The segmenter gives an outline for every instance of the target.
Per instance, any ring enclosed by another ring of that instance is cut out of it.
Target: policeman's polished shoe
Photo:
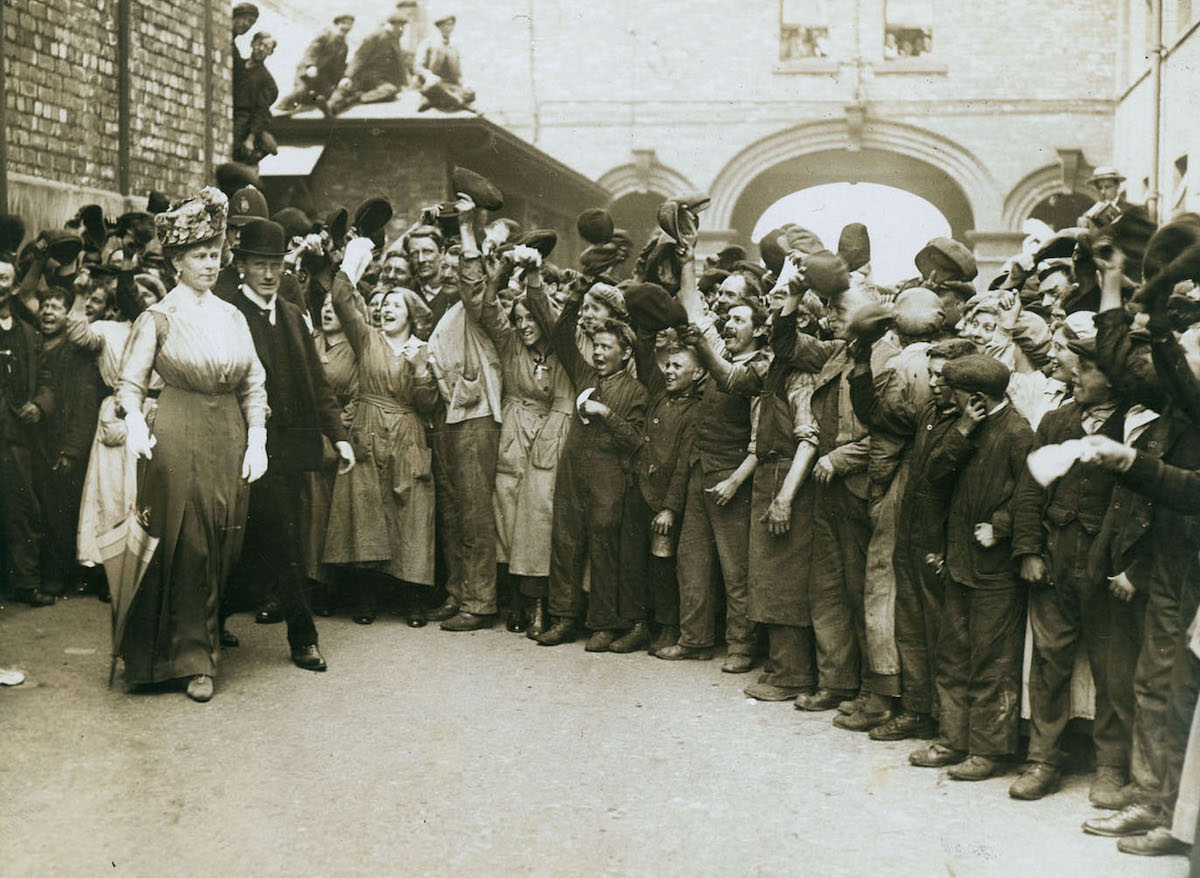
[[[526,631],[526,635],[529,639],[536,640],[546,631],[548,622],[547,621],[546,602],[545,598],[536,598],[532,607],[529,624]]]
[[[713,659],[713,651],[711,647],[691,647],[676,643],[659,650],[655,653],[655,657],[668,661],[691,660],[701,660],[705,661]]]
[[[573,642],[577,637],[577,629],[575,619],[563,617],[556,617],[548,629],[535,638],[537,643],[544,646],[555,646]]]
[[[747,673],[752,670],[755,664],[754,657],[748,654],[740,653],[728,654],[721,667],[722,673],[735,674],[740,674]]]
[[[426,618],[430,621],[441,622],[449,619],[459,613],[459,603],[453,598],[449,596],[442,605],[433,610],[425,612]]]
[[[980,781],[988,779],[994,776],[1002,770],[1003,764],[1000,760],[985,756],[971,755],[961,762],[950,767],[947,772],[947,776],[954,780],[965,781]]]
[[[609,651],[616,638],[614,632],[607,630],[599,630],[591,634],[585,646],[585,651],[594,653],[605,652]]]
[[[1145,835],[1125,838],[1121,838],[1117,843],[1117,849],[1123,853],[1142,856],[1160,856],[1173,855],[1186,856],[1191,850],[1191,845],[1172,836],[1167,828],[1159,826],[1153,829]]]
[[[934,737],[936,733],[936,723],[931,716],[910,711],[901,711],[885,723],[870,730],[868,735],[872,740],[881,741],[896,741],[914,738],[921,739],[929,739]]]
[[[427,622],[425,610],[418,604],[414,604],[408,608],[406,622],[407,626],[411,628],[424,628]]]
[[[888,708],[880,711],[874,711],[861,710],[851,714],[837,714],[832,721],[833,725],[844,730],[860,732],[868,731],[885,724],[893,718],[894,711]]]
[[[1145,834],[1162,823],[1162,815],[1158,809],[1141,803],[1132,803],[1116,813],[1108,816],[1089,819],[1082,824],[1083,831],[1089,834],[1108,837],[1121,837]]]
[[[958,764],[968,757],[965,752],[956,750],[940,743],[934,743],[925,748],[914,751],[908,757],[909,763],[917,767],[939,768]]]
[[[1113,810],[1119,810],[1130,804],[1132,792],[1128,787],[1127,773],[1124,769],[1113,766],[1097,766],[1097,771],[1089,790],[1089,801],[1094,807]]]
[[[1019,800],[1037,800],[1053,792],[1058,788],[1061,777],[1061,773],[1058,767],[1042,762],[1033,762],[1026,766],[1019,778],[1010,786],[1009,793],[1010,797]]]
[[[756,682],[747,686],[743,691],[746,696],[755,700],[771,702],[781,702],[791,700],[801,694],[813,692],[812,687],[786,686],[780,686],[769,683]]]
[[[220,646],[223,648],[235,648],[240,646],[240,642],[237,636],[229,630],[222,630],[220,638]]]
[[[256,624],[275,624],[283,621],[283,615],[277,602],[271,601],[259,610],[255,618]]]
[[[327,670],[327,664],[315,643],[303,646],[296,647],[291,650],[291,659],[296,666],[309,671],[323,672]]]
[[[439,627],[442,631],[465,632],[491,628],[494,623],[494,617],[464,612],[460,612],[442,623]]]
[[[649,643],[649,633],[647,623],[638,621],[634,626],[613,642],[610,647],[610,651],[619,654],[627,654],[646,649]]]
[[[843,690],[831,690],[823,687],[811,694],[804,694],[797,696],[795,703],[795,709],[803,711],[818,712],[830,710],[834,708],[851,694]]]
[[[189,681],[187,685],[186,692],[187,696],[194,701],[201,703],[211,700],[214,690],[213,677],[206,675],[194,675]]]

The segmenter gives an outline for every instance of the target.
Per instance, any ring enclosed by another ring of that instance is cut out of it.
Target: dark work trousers
[[[936,701],[936,659],[946,578],[944,571],[926,559],[931,553],[924,548],[903,538],[902,533],[898,539],[895,559],[897,566],[897,591],[895,607],[896,642],[901,664],[901,695],[903,708],[914,713],[933,714]]]
[[[714,646],[717,614],[720,601],[719,584],[723,579],[725,606],[725,637],[729,655],[750,655],[754,653],[755,626],[748,618],[747,592],[751,494],[753,485],[747,480],[725,506],[718,505],[707,491],[731,473],[725,472],[705,474],[700,465],[693,465],[689,479],[677,553],[679,600],[680,645],[699,648]]]
[[[436,583],[449,594],[460,592],[463,573],[459,554],[461,525],[451,472],[453,460],[452,443],[444,422],[444,411],[439,410],[428,433],[428,440],[431,451],[431,466],[434,478],[436,503],[436,556],[437,562]],[[451,592],[451,582],[455,589]]]
[[[624,575],[617,596],[616,617],[621,621],[620,628],[628,628],[638,621],[648,621],[651,616],[659,624],[676,626],[679,622],[679,592],[676,580],[675,557],[659,558],[651,555],[652,523],[659,510],[653,510],[646,502],[635,476],[635,485],[627,492],[622,525],[621,548],[621,568]],[[669,537],[673,551],[678,539],[678,520]],[[595,611],[595,592],[589,606],[589,627]]]
[[[782,687],[810,688],[815,685],[816,679],[814,664],[814,646],[813,629],[809,626],[791,626],[767,624],[768,653],[763,672],[758,678],[759,682]]]
[[[604,596],[616,594],[620,586],[620,546],[623,505],[629,481],[622,459],[609,451],[586,449],[568,449],[560,459],[555,486],[549,588],[549,612],[554,617],[579,619],[583,612],[583,579],[585,569],[590,562],[591,603],[599,601],[607,616],[589,614],[588,624],[617,627],[620,621],[614,616],[616,599]]]
[[[41,537],[39,549],[42,590],[49,594],[62,595],[67,587],[79,581],[83,572],[76,560],[78,526],[86,462],[75,461],[68,467],[58,470],[53,469],[53,462],[47,461],[40,455],[34,455],[34,487],[41,513]]]
[[[1128,770],[1131,763],[1132,740],[1137,708],[1134,683],[1135,674],[1143,640],[1148,595],[1136,591],[1131,601],[1127,604],[1109,594],[1107,614],[1108,627],[1104,643],[1104,674],[1108,688],[1108,702],[1113,714],[1111,731],[1104,733],[1105,751],[1117,753],[1112,763]],[[1098,751],[1100,738],[1096,737]]]
[[[304,474],[274,464],[269,466],[264,476],[251,485],[244,543],[233,581],[240,586],[259,590],[258,598],[277,600],[287,625],[288,642],[292,649],[318,643],[318,636],[305,588],[305,573],[301,553],[300,513]]]
[[[854,495],[839,477],[829,485],[813,484],[816,492],[813,540],[814,562],[809,595],[820,687],[833,690],[858,690],[860,682],[860,659],[865,643],[865,616],[863,612],[867,548],[871,533],[867,501]]]
[[[1014,753],[1018,743],[1026,589],[1015,581],[1010,586],[994,586],[984,589],[967,587],[952,580],[947,581],[938,652],[937,686],[940,703],[940,727],[944,743],[953,749],[981,756],[999,757]]]
[[[435,454],[440,459],[436,475],[439,484],[445,479],[449,480],[438,498],[439,520],[446,525],[441,532],[448,569],[446,588],[464,612],[479,615],[491,615],[497,613],[497,536],[493,500],[499,444],[500,426],[491,416],[471,419],[454,424],[439,423],[434,432]]]
[[[1103,583],[1082,584],[1069,582],[1032,586],[1029,595],[1029,616],[1032,635],[1032,661],[1028,683],[1031,718],[1029,760],[1060,766],[1066,756],[1059,745],[1070,716],[1070,683],[1075,665],[1076,652],[1081,640],[1087,652],[1095,685],[1095,717],[1093,728],[1097,765],[1125,769],[1128,756],[1128,727],[1123,728],[1109,698],[1108,659],[1109,611],[1113,598]]]
[[[527,598],[544,599],[548,596],[548,577],[521,576],[519,585],[521,595]]]
[[[5,566],[6,589],[10,596],[20,596],[41,588],[41,578],[39,570],[39,526],[40,511],[33,485],[33,468],[30,449],[25,446],[0,441],[0,525],[2,529]]]

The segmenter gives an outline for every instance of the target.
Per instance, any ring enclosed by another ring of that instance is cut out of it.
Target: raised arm
[[[66,319],[65,334],[67,341],[76,347],[95,356],[102,352],[104,345],[104,337],[94,330],[84,315],[69,312]]]
[[[334,280],[331,295],[332,304],[339,319],[348,341],[357,356],[361,357],[371,329],[361,309],[362,298],[343,270],[339,271]]]

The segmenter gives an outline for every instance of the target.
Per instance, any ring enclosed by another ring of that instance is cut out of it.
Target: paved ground
[[[1116,853],[1113,841],[1084,836],[1078,825],[1088,814],[1085,777],[1073,777],[1061,793],[1038,803],[1016,803],[1005,795],[1009,778],[964,785],[905,764],[909,744],[878,744],[831,727],[829,714],[801,715],[786,705],[753,703],[739,694],[747,678],[721,675],[715,663],[665,663],[643,656],[588,655],[579,644],[547,650],[502,630],[450,635],[431,627],[414,632],[388,616],[366,629],[343,619],[321,620],[322,644],[332,669],[322,676],[300,671],[288,663],[282,626],[256,626],[244,615],[231,624],[244,645],[227,653],[212,703],[196,705],[179,693],[133,696],[105,688],[108,660],[108,607],[83,597],[40,611],[11,606],[0,612],[0,667],[21,667],[29,676],[24,686],[0,689],[0,876],[391,875],[919,876],[1183,876],[1184,860],[1141,860]]]

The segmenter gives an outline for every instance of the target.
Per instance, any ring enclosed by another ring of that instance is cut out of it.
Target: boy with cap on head
[[[232,83],[234,92],[239,88],[242,76],[244,75],[246,62],[239,49],[236,42],[237,38],[249,32],[259,18],[259,10],[255,4],[247,2],[242,2],[234,5],[231,16],[232,33],[233,39],[231,47],[232,69]]]
[[[970,355],[948,362],[942,371],[961,413],[956,429],[948,431],[931,456],[928,480],[935,484],[953,484],[948,517],[946,565],[948,574],[938,651],[937,678],[941,725],[939,741],[910,755],[910,763],[923,767],[951,766],[948,775],[955,780],[985,780],[1001,770],[1003,760],[1017,750],[1026,591],[1017,576],[1011,548],[1012,528],[1011,499],[1035,436],[1029,426],[1004,398],[1011,370],[987,355]]]
[[[245,63],[244,69],[233,92],[233,141],[232,152],[234,160],[256,165],[265,155],[277,153],[277,144],[270,130],[272,120],[271,107],[279,96],[278,84],[264,62],[274,51],[278,42],[263,30],[253,36],[251,43],[251,56]]]

